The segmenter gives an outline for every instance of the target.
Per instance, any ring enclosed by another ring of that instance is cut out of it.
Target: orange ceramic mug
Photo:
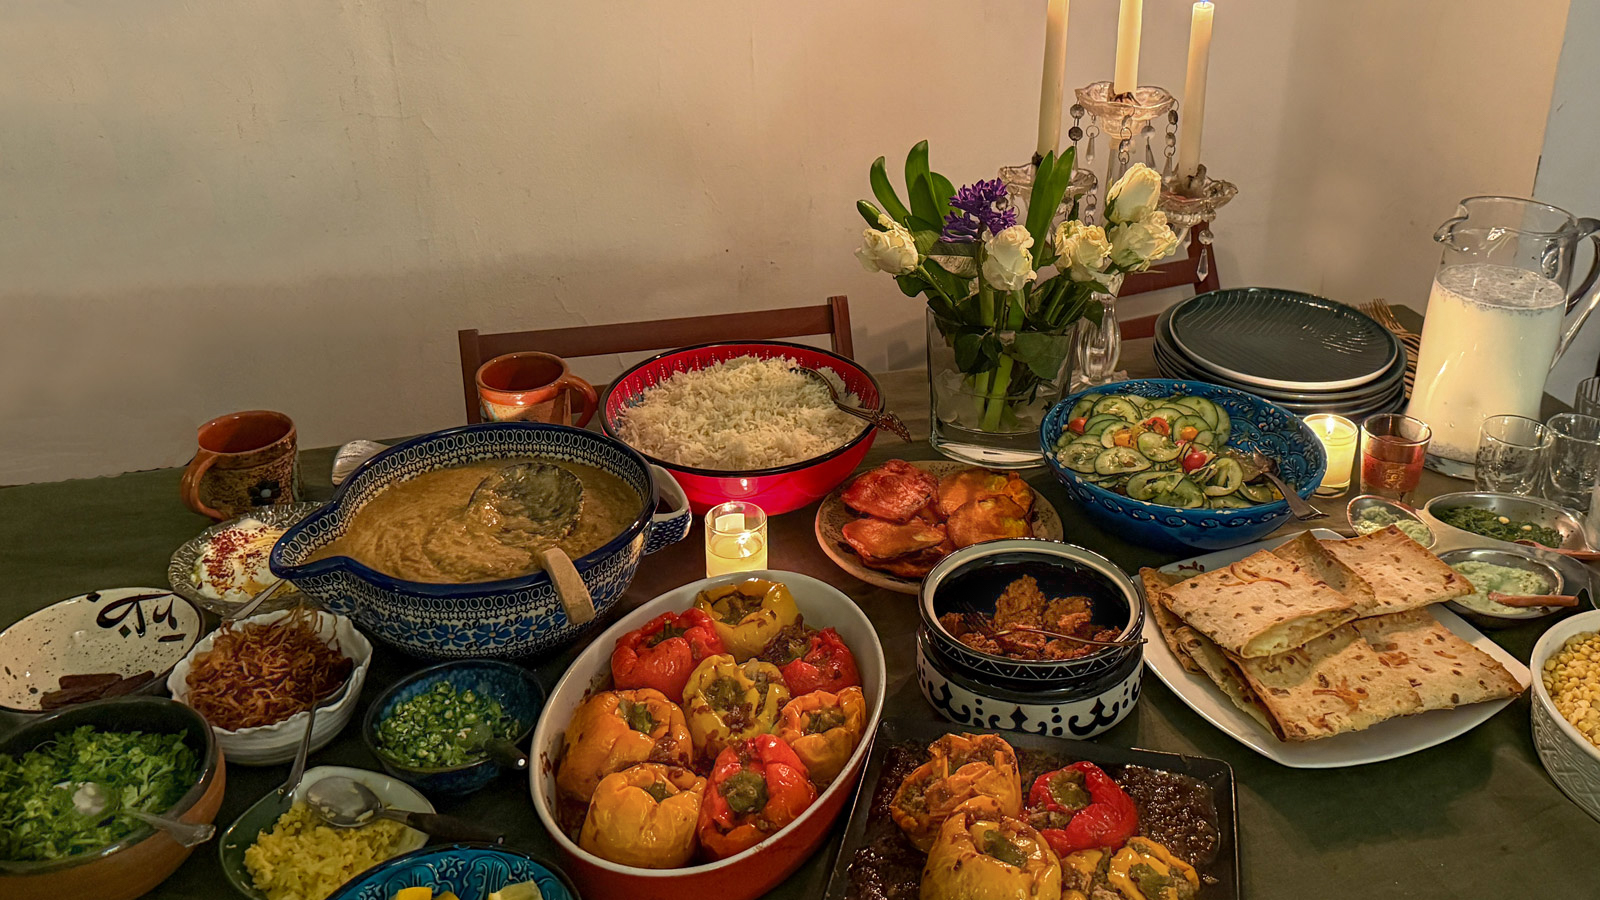
[[[475,374],[483,419],[494,422],[525,421],[584,426],[589,422],[598,406],[598,396],[593,386],[583,379],[573,375],[565,359],[548,353],[529,351],[502,355],[485,362]],[[575,412],[577,421],[569,421]]]
[[[243,515],[256,507],[296,502],[300,491],[295,425],[286,414],[265,410],[252,410],[220,416],[198,427],[198,450],[185,471],[180,486],[182,501],[191,509],[219,521]]]

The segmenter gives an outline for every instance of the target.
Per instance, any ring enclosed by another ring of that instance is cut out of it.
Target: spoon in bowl
[[[1589,562],[1600,560],[1600,551],[1549,547],[1529,539],[1522,539],[1513,542],[1517,544],[1533,547],[1570,558],[1582,562]]]
[[[1246,471],[1245,480],[1249,480],[1252,476],[1249,471],[1258,471],[1270,481],[1286,501],[1293,516],[1299,521],[1310,521],[1326,518],[1328,514],[1317,509],[1305,500],[1278,475],[1276,461],[1253,449],[1248,452],[1246,458],[1251,465],[1250,469]]]
[[[347,776],[328,776],[310,785],[305,792],[305,800],[312,811],[325,822],[337,828],[358,828],[380,818],[392,820],[432,836],[449,841],[467,841],[499,844],[504,842],[504,834],[478,827],[456,817],[403,810],[389,806],[366,785]]]
[[[569,470],[549,463],[531,462],[506,466],[484,478],[469,498],[465,512],[498,529],[504,542],[530,545],[551,582],[570,621],[577,626],[591,621],[596,613],[589,591],[568,555],[555,545],[576,527],[584,503],[584,489],[581,480]]]
[[[96,782],[79,782],[70,799],[76,813],[90,820],[97,820],[112,812],[128,816],[167,833],[181,846],[187,848],[196,846],[210,839],[215,834],[215,827],[208,823],[190,823],[171,817],[123,807],[120,794],[104,784]],[[64,783],[63,788],[70,786]]]
[[[801,366],[791,366],[790,371],[802,374],[824,386],[836,408],[845,413],[868,422],[875,427],[889,431],[908,443],[914,441],[909,430],[898,417],[886,409],[870,410],[849,406],[844,403],[836,387],[824,376],[816,370]]]

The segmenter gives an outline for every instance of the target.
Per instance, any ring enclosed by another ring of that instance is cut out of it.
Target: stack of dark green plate
[[[1253,393],[1299,414],[1327,412],[1358,420],[1375,413],[1399,410],[1405,403],[1406,350],[1392,333],[1355,308],[1302,292],[1260,288],[1215,290],[1177,303],[1158,318],[1154,339],[1157,365],[1164,377],[1204,381]]]

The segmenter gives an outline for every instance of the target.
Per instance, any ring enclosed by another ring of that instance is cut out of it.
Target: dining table
[[[1216,758],[1232,765],[1236,784],[1241,896],[1257,900],[1343,900],[1347,898],[1525,898],[1590,900],[1600,896],[1600,824],[1564,796],[1540,764],[1531,738],[1527,692],[1480,726],[1445,743],[1397,759],[1346,768],[1292,769],[1259,755],[1201,718],[1154,675],[1146,673],[1137,705],[1125,720],[1093,740],[1102,744]],[[0,628],[70,595],[119,586],[164,587],[173,550],[211,524],[179,503],[179,469],[162,469],[101,478],[0,488]],[[916,597],[861,583],[829,560],[814,534],[816,503],[769,521],[769,567],[818,577],[851,597],[877,627],[887,664],[885,716],[938,720],[916,684],[914,658],[919,620]],[[505,832],[507,844],[561,866],[561,855],[535,813],[526,778],[505,774],[477,794],[435,799],[438,809]],[[1024,476],[1061,514],[1066,540],[1102,554],[1130,573],[1182,559],[1184,555],[1129,543],[1092,525],[1047,468],[1026,469]],[[880,432],[864,463],[938,458],[927,440],[927,374],[921,368],[881,374],[885,396],[916,433],[912,444]],[[647,557],[607,621],[651,598],[705,576],[702,526],[698,522],[687,539]],[[199,847],[181,868],[150,894],[151,900],[220,900],[230,895],[214,842]],[[766,897],[779,900],[823,897],[831,874],[851,863],[839,855],[847,818],[841,815],[827,844]],[[229,765],[219,830],[283,780],[289,767]],[[354,721],[385,686],[427,663],[378,644]],[[352,724],[311,758],[311,763],[381,768]],[[302,452],[303,499],[328,498],[333,447]],[[1524,663],[1550,619],[1488,633]],[[586,642],[525,661],[548,692]],[[1122,363],[1136,377],[1156,375],[1149,339],[1125,342]],[[1471,486],[1428,471],[1416,494],[1418,500]],[[1347,529],[1344,496],[1314,500],[1332,516],[1315,524]],[[1305,527],[1291,520],[1283,535]]]

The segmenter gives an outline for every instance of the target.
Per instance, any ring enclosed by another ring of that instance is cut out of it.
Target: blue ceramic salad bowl
[[[533,730],[545,705],[545,692],[531,671],[513,663],[495,660],[465,660],[440,663],[415,672],[392,685],[368,706],[362,723],[362,736],[369,749],[389,774],[429,794],[464,795],[482,789],[495,778],[503,767],[514,767],[512,761],[491,755],[466,765],[432,768],[408,765],[379,750],[378,725],[392,714],[396,705],[425,693],[441,682],[449,683],[458,692],[470,691],[498,700],[504,713],[517,721],[519,728],[509,740],[512,745],[521,745]],[[528,760],[523,754],[517,762],[524,770]]]
[[[391,900],[402,889],[408,887],[431,887],[435,897],[448,890],[462,900],[485,900],[491,892],[500,890],[510,884],[532,881],[536,883],[544,900],[579,900],[578,892],[557,868],[516,850],[479,844],[460,843],[430,847],[399,856],[366,870],[334,893],[328,900]]]
[[[1047,415],[1039,431],[1044,459],[1072,498],[1080,504],[1095,523],[1131,543],[1155,549],[1226,549],[1259,540],[1285,523],[1289,515],[1288,503],[1281,499],[1240,509],[1181,508],[1136,500],[1092,483],[1060,461],[1055,450],[1075,405],[1085,394],[1131,394],[1151,399],[1182,395],[1204,398],[1227,412],[1232,424],[1228,447],[1247,451],[1255,449],[1278,463],[1279,475],[1303,497],[1309,498],[1319,485],[1326,468],[1326,456],[1319,440],[1292,412],[1253,394],[1204,382],[1168,379],[1139,379],[1103,385],[1065,397]]]
[[[403,652],[429,659],[488,657],[517,658],[562,647],[595,628],[629,585],[642,556],[683,538],[693,522],[687,499],[672,478],[623,443],[599,433],[559,425],[511,422],[467,426],[428,434],[390,447],[365,462],[339,487],[328,504],[288,530],[272,549],[270,569],[332,612],[349,617],[365,631]],[[311,561],[311,556],[344,533],[359,510],[386,488],[425,472],[485,460],[533,457],[573,462],[611,472],[639,494],[639,509],[627,527],[603,546],[573,562],[591,596],[597,616],[582,625],[569,619],[548,575],[542,571],[506,580],[457,584],[424,583],[393,578],[343,555]],[[658,498],[669,509],[657,513]]]

